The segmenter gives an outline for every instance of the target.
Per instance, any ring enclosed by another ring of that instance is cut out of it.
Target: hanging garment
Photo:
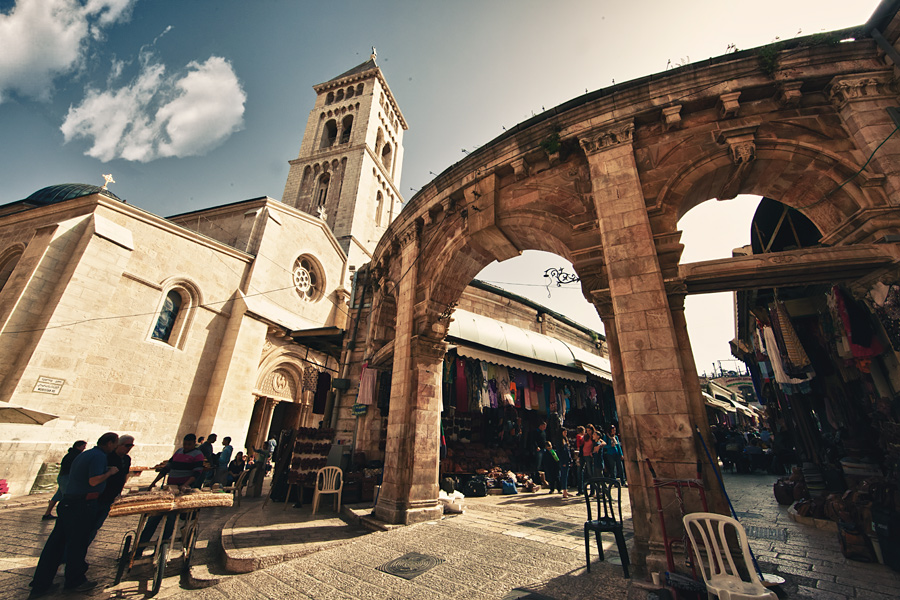
[[[775,302],[770,307],[770,314],[773,324],[773,329],[777,327],[777,334],[779,334],[782,342],[779,346],[783,348],[785,360],[784,366],[786,371],[791,375],[801,377],[805,374],[806,369],[810,366],[810,360],[794,328],[790,318],[782,302]]]
[[[879,320],[894,350],[900,352],[900,286],[893,284],[889,286],[879,282],[872,289],[869,294],[873,302],[875,314]]]
[[[324,414],[326,405],[328,392],[331,385],[331,375],[325,371],[319,372],[313,403],[313,407],[312,412],[316,414]]]
[[[480,395],[480,399],[479,403],[482,408],[491,408],[491,403],[489,381],[490,379],[488,365],[485,361],[479,361],[482,374]]]
[[[880,342],[875,336],[865,310],[861,307],[854,300],[843,293],[837,285],[833,289],[837,310],[849,339],[850,348],[853,358],[865,358],[880,355],[883,351],[883,347]]]
[[[470,411],[478,413],[482,412],[481,399],[481,391],[483,383],[483,376],[479,361],[475,360],[469,360],[466,364],[467,382],[468,380],[467,390],[468,402]]]
[[[363,365],[360,380],[359,392],[357,400],[358,404],[372,405],[375,397],[376,371],[368,368],[368,364],[366,361]]]
[[[468,412],[468,384],[466,376],[465,361],[462,357],[457,357],[457,364],[455,386],[455,406],[458,411],[463,412]]]
[[[782,366],[782,361],[774,331],[771,327],[763,327],[763,331],[766,353],[774,371],[775,381],[781,385],[783,391],[787,394],[804,393],[810,390],[808,379],[794,378],[787,375]]]

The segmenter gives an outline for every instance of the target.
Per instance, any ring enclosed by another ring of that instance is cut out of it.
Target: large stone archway
[[[660,477],[693,478],[698,461],[707,464],[695,431],[709,432],[682,308],[691,265],[679,265],[682,248],[677,219],[700,202],[748,193],[768,196],[802,212],[823,232],[824,254],[806,258],[824,272],[841,261],[843,247],[865,248],[854,274],[894,262],[900,185],[900,135],[888,139],[896,127],[885,109],[897,103],[895,75],[870,37],[838,44],[810,38],[778,52],[776,69],[763,69],[760,51],[741,52],[582,96],[517,126],[441,174],[412,199],[379,244],[371,267],[376,288],[388,288],[396,306],[383,313],[393,319],[393,372],[384,482],[375,514],[386,521],[408,523],[437,517],[440,372],[446,330],[454,304],[470,280],[486,265],[534,249],[554,252],[571,261],[582,282],[584,296],[595,305],[604,322],[626,456],[635,531],[635,560],[640,565],[660,561],[661,541],[646,458],[652,461]],[[710,467],[701,472],[715,511],[727,511]],[[718,278],[729,272],[729,260],[718,263]],[[778,260],[764,268],[780,269]]]

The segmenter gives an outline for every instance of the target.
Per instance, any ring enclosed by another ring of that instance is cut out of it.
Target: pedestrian
[[[227,477],[227,484],[230,485],[234,484],[241,474],[247,467],[247,463],[243,452],[239,451],[235,456],[234,460],[231,461],[228,466]]]
[[[73,461],[65,493],[57,508],[58,518],[50,535],[46,541],[32,579],[29,584],[32,589],[29,598],[37,598],[47,594],[53,589],[53,580],[61,563],[65,562],[65,589],[70,591],[85,592],[95,588],[98,582],[89,580],[85,575],[88,567],[85,558],[90,542],[90,534],[96,521],[99,494],[104,490],[107,480],[118,472],[118,468],[108,466],[107,455],[116,448],[119,436],[111,431],[100,436],[96,447],[82,453]]]
[[[608,434],[605,437],[606,445],[605,460],[609,478],[618,479],[623,486],[627,485],[624,468],[623,455],[622,447],[617,432],[615,425],[610,425]]]
[[[604,458],[607,444],[601,428],[595,428],[592,432],[592,440],[593,444],[592,453],[592,462],[593,472],[595,477],[603,477],[606,475],[604,471]]]
[[[562,494],[562,498],[568,498],[568,484],[569,470],[572,463],[572,453],[568,437],[568,433],[566,429],[562,429],[561,433],[562,439],[561,445],[557,451],[557,455],[559,460],[559,471],[558,486]]]
[[[131,458],[128,454],[134,446],[134,437],[130,435],[123,435],[118,438],[118,443],[114,451],[108,454],[108,465],[117,468],[118,472],[107,480],[105,488],[98,498],[98,509],[96,521],[90,536],[92,542],[108,516],[112,504],[121,494],[128,479],[131,465]]]
[[[198,450],[203,454],[205,462],[203,476],[199,488],[214,477],[218,466],[216,453],[214,451],[213,445],[217,439],[216,433],[211,433],[205,442],[199,443]]]
[[[183,491],[192,487],[199,487],[203,476],[204,455],[197,447],[195,434],[189,433],[184,436],[182,447],[176,451],[168,461],[168,484],[179,486]],[[139,539],[139,548],[141,549],[149,542],[162,519],[161,515],[149,516]],[[168,514],[163,533],[163,539],[169,538],[174,528],[177,518],[177,512]],[[151,490],[163,475],[162,472],[150,486]]]
[[[586,425],[583,441],[581,448],[582,472],[582,484],[579,493],[584,492],[584,483],[589,479],[593,478],[593,457],[592,457],[594,442],[594,429],[592,424]]]
[[[83,452],[87,445],[86,441],[80,440],[75,442],[68,450],[66,456],[62,459],[59,472],[57,478],[58,488],[54,495],[49,502],[46,510],[41,520],[47,520],[56,519],[56,516],[52,515],[52,511],[55,506],[63,497],[65,493],[70,471],[72,464],[77,456]]]
[[[548,483],[550,495],[555,491],[562,491],[559,482],[559,458],[552,446],[552,443],[548,441],[545,446],[542,462],[544,469],[545,477]]]
[[[527,449],[531,459],[532,473],[532,478],[535,483],[539,483],[545,485],[549,485],[541,472],[542,466],[543,452],[546,446],[547,440],[546,433],[547,421],[541,420],[536,429],[530,432]]]
[[[585,427],[581,426],[576,427],[575,445],[576,445],[574,458],[576,462],[575,462],[577,481],[577,488],[576,495],[581,495],[584,484],[584,460],[582,450],[585,439]]]
[[[226,477],[231,460],[233,451],[233,447],[231,444],[231,438],[226,436],[223,440],[223,446],[217,457],[217,468],[215,481],[222,484],[226,483]]]

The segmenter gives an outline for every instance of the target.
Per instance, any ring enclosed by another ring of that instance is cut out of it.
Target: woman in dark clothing
[[[562,429],[561,434],[561,444],[557,452],[559,460],[559,470],[560,468],[558,488],[562,493],[562,498],[569,498],[568,485],[569,469],[573,461],[572,453],[568,438],[568,433],[566,429]]]
[[[243,452],[238,452],[235,457],[228,466],[228,485],[232,485],[245,469],[246,463]]]
[[[58,484],[58,488],[56,492],[49,502],[45,513],[42,517],[42,520],[49,520],[57,518],[51,512],[56,504],[62,499],[65,492],[71,467],[75,459],[86,447],[86,441],[80,440],[74,443],[68,450],[66,456],[62,459],[57,479]]]

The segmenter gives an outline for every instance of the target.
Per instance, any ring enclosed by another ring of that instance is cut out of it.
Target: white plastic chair
[[[702,573],[710,600],[716,596],[721,600],[777,600],[776,594],[764,587],[752,562],[747,535],[742,525],[733,518],[715,513],[705,513],[701,512],[688,514],[683,517],[684,526],[690,540],[694,558]],[[727,532],[729,527],[733,528],[740,544],[744,566],[749,576],[750,581],[743,580],[737,568],[728,543]]]
[[[316,483],[313,498],[312,514],[316,514],[318,508],[321,495],[330,494],[336,494],[335,501],[335,512],[339,511],[341,503],[341,499],[343,480],[342,470],[339,467],[331,466],[320,468],[317,474]]]

